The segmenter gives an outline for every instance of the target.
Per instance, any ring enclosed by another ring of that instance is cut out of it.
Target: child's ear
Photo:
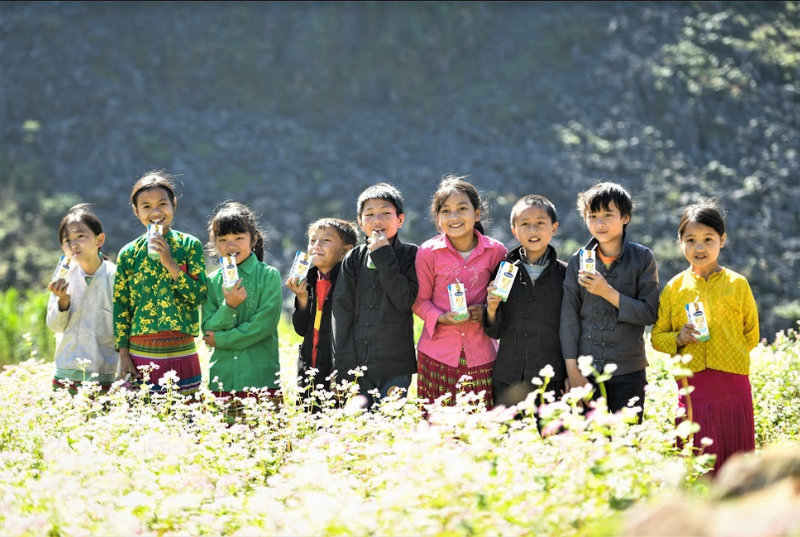
[[[354,248],[354,246],[349,244],[343,246],[343,253],[345,253],[345,254]]]
[[[720,240],[720,246],[721,250],[725,246],[727,238],[727,234],[725,233],[723,233]]]
[[[554,222],[556,223],[553,223],[552,231],[552,235],[554,235],[556,234],[559,227],[559,222]]]
[[[514,225],[511,225],[510,228],[512,234],[517,241],[520,241],[519,236],[518,238],[517,233]]]
[[[402,228],[404,222],[405,214],[403,213],[398,216],[398,229],[401,228]]]
[[[100,233],[96,238],[96,244],[98,249],[100,249],[103,245],[105,241],[105,235],[104,233]]]

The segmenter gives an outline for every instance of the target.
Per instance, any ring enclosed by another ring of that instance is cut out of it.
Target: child
[[[580,270],[580,252],[576,252],[570,259],[564,281],[560,334],[563,355],[566,362],[569,387],[583,386],[589,382],[578,369],[577,358],[584,355],[593,357],[593,368],[602,373],[606,365],[613,364],[617,367],[611,379],[605,382],[608,411],[616,412],[625,407],[633,397],[639,406],[638,421],[643,419],[647,361],[645,353],[644,332],[646,326],[654,323],[657,315],[659,286],[655,256],[649,249],[628,239],[626,230],[632,216],[633,202],[628,192],[619,184],[604,182],[578,194],[577,208],[593,238],[584,246],[583,250],[593,250],[597,259],[595,273]],[[592,384],[596,385],[595,376],[591,377]],[[595,397],[599,396],[599,390],[595,389]]]
[[[559,226],[556,209],[552,202],[543,196],[530,195],[522,198],[512,208],[510,220],[512,233],[520,244],[508,252],[506,259],[519,268],[506,302],[492,292],[496,290],[493,281],[489,284],[484,328],[487,335],[499,341],[499,349],[492,375],[492,381],[495,403],[510,406],[523,400],[536,388],[531,382],[545,366],[550,366],[554,371],[546,389],[560,395],[563,391],[566,374],[559,336],[560,312],[563,290],[563,282],[567,264],[559,259],[556,251],[550,243]]]
[[[507,249],[498,241],[484,235],[481,222],[483,203],[476,188],[462,177],[445,175],[432,199],[431,214],[440,234],[422,244],[417,255],[416,266],[419,282],[419,291],[413,312],[425,322],[418,346],[419,356],[418,395],[431,402],[448,393],[453,396],[444,404],[454,404],[458,383],[465,392],[479,393],[483,390],[483,398],[488,408],[493,404],[491,376],[499,344],[484,333],[483,324],[488,287],[492,273],[507,254]],[[447,286],[457,282],[464,284],[469,315],[460,321],[451,309]],[[465,374],[473,378],[465,382],[460,380]]]
[[[113,289],[116,266],[99,252],[105,240],[101,223],[88,204],[80,204],[71,208],[60,224],[58,234],[64,255],[72,259],[72,268],[66,278],[59,278],[51,282],[48,287],[51,293],[48,304],[46,321],[49,328],[57,334],[57,346],[55,354],[56,369],[53,384],[54,388],[63,387],[67,382],[73,386],[72,391],[84,380],[98,382],[102,391],[107,391],[117,378],[119,363],[119,356],[115,349],[112,316]]]
[[[334,218],[323,218],[311,224],[308,230],[308,251],[313,265],[305,279],[299,281],[291,277],[284,283],[296,295],[292,313],[292,321],[295,332],[304,338],[300,348],[300,368],[305,379],[310,368],[316,369],[315,384],[319,384],[331,375],[333,369],[331,354],[331,301],[344,255],[356,246],[358,239],[358,229],[352,222]]]
[[[161,234],[150,236],[146,233],[123,247],[118,256],[118,267],[114,288],[114,313],[115,343],[120,355],[120,375],[141,378],[140,367],[148,368],[152,392],[163,392],[167,389],[158,382],[171,370],[178,376],[178,391],[185,395],[194,393],[199,387],[202,375],[195,340],[199,332],[200,315],[198,308],[206,298],[206,272],[202,244],[196,237],[171,228],[177,204],[174,186],[170,176],[162,171],[153,171],[142,176],[133,187],[130,199],[134,214],[145,228],[151,225],[163,226]]]
[[[213,349],[209,368],[210,388],[218,397],[227,398],[234,392],[244,392],[247,388],[260,389],[266,397],[275,398],[279,387],[278,376],[280,369],[278,327],[282,307],[281,278],[277,269],[264,263],[264,242],[254,214],[247,206],[236,202],[226,202],[214,215],[208,224],[209,246],[221,257],[235,256],[239,279],[229,290],[223,286],[223,268],[219,269],[209,276],[207,300],[203,304],[202,321],[203,341]]]
[[[656,350],[674,355],[691,355],[692,359],[687,366],[694,376],[678,380],[679,390],[687,385],[695,387],[692,394],[679,394],[679,407],[686,408],[691,401],[689,419],[701,425],[695,438],[708,437],[715,441],[705,451],[717,455],[714,474],[730,456],[738,452],[755,451],[754,414],[751,387],[749,380],[750,352],[759,342],[759,324],[756,304],[746,277],[719,265],[719,255],[727,240],[723,213],[716,199],[703,200],[685,209],[679,222],[678,237],[683,253],[691,266],[670,280],[661,294],[658,317],[652,331],[652,346]],[[702,301],[710,338],[706,341],[701,341],[697,325],[688,322],[686,305]]]
[[[400,191],[388,183],[379,183],[365,189],[357,199],[358,224],[367,237],[367,243],[350,250],[343,259],[337,284],[333,292],[332,307],[333,366],[341,379],[352,379],[350,372],[357,367],[366,366],[366,373],[358,379],[360,391],[366,398],[371,409],[375,400],[370,392],[377,390],[381,398],[385,398],[393,388],[407,390],[416,371],[412,306],[417,295],[418,285],[415,267],[417,245],[401,243],[397,233],[404,223],[403,200]]]

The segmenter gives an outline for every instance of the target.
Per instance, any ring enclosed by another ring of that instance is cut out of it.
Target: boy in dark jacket
[[[291,276],[286,282],[286,286],[296,295],[292,312],[292,321],[295,332],[304,338],[300,348],[300,352],[298,368],[301,373],[300,386],[302,390],[310,369],[316,369],[314,384],[322,384],[328,389],[326,378],[332,374],[331,328],[332,296],[340,270],[341,263],[346,253],[356,246],[358,238],[358,228],[352,223],[344,220],[332,218],[323,218],[311,224],[308,230],[308,253],[311,257],[312,266],[305,279],[298,281]]]
[[[650,249],[627,239],[626,230],[632,216],[633,202],[629,193],[617,183],[603,182],[578,194],[577,208],[593,238],[581,249],[594,251],[595,262],[593,271],[581,270],[579,250],[570,259],[564,281],[560,331],[562,348],[567,368],[569,387],[593,384],[595,399],[600,394],[594,374],[588,380],[578,367],[578,357],[591,355],[594,369],[602,373],[606,366],[613,366],[613,376],[605,384],[608,410],[614,413],[627,406],[632,399],[639,408],[638,420],[643,418],[647,363],[644,338],[645,327],[654,323],[657,318],[659,298],[659,282],[655,256]]]
[[[537,195],[529,195],[519,199],[512,209],[510,218],[511,230],[520,245],[509,250],[507,260],[515,265],[518,270],[506,302],[492,292],[496,290],[494,283],[488,287],[487,308],[484,324],[485,333],[500,342],[492,377],[495,403],[509,406],[519,403],[538,387],[531,383],[534,377],[542,377],[540,372],[548,366],[552,369],[546,391],[554,391],[557,397],[563,392],[566,371],[559,338],[560,311],[566,263],[558,259],[557,252],[550,243],[559,226],[556,208],[547,198]]]
[[[358,381],[360,391],[367,399],[369,409],[376,402],[371,392],[376,389],[382,399],[395,389],[407,390],[417,369],[412,308],[419,290],[415,267],[417,245],[402,243],[397,235],[404,222],[403,198],[395,187],[386,183],[377,183],[361,193],[357,201],[358,224],[367,236],[367,244],[356,247],[345,256],[333,298],[333,347],[334,369],[338,371],[338,379],[354,379],[350,372],[357,367],[366,366],[366,372]]]

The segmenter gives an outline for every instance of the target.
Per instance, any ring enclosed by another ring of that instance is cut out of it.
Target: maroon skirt
[[[458,366],[452,367],[437,361],[421,352],[418,353],[418,377],[417,382],[418,396],[432,403],[438,398],[448,393],[452,396],[442,404],[451,405],[455,404],[455,396],[457,392],[470,393],[476,393],[484,392],[483,398],[487,409],[493,407],[492,375],[494,362],[474,367],[468,367],[464,351],[462,348]],[[465,375],[469,375],[470,379],[460,380]]]
[[[686,409],[686,417],[699,425],[700,429],[694,436],[694,447],[701,447],[700,441],[704,436],[713,440],[713,444],[704,449],[704,453],[715,454],[717,458],[712,474],[716,474],[726,460],[736,453],[743,452],[751,452],[755,450],[754,412],[751,386],[748,375],[735,374],[707,368],[685,379],[694,389],[690,395],[679,395],[679,407]],[[678,380],[679,389],[683,388],[683,380]]]

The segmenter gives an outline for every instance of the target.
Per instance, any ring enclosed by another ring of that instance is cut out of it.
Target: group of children
[[[281,313],[281,284],[295,293],[292,326],[303,339],[299,354],[301,377],[332,389],[337,381],[355,379],[370,408],[384,397],[408,390],[415,373],[419,398],[451,405],[457,392],[474,392],[490,406],[518,404],[533,390],[536,377],[548,376],[548,389],[558,396],[577,386],[591,385],[595,399],[600,395],[596,379],[578,359],[591,356],[593,372],[612,372],[603,389],[610,412],[635,404],[642,422],[646,380],[645,326],[652,325],[652,346],[660,352],[693,356],[688,365],[695,375],[678,380],[679,387],[694,386],[678,393],[681,407],[691,396],[692,420],[700,424],[700,435],[712,437],[718,468],[732,453],[754,449],[753,403],[749,381],[749,352],[757,345],[759,332],[756,305],[746,278],[720,265],[718,257],[727,239],[722,209],[711,199],[687,207],[680,221],[677,238],[690,266],[671,280],[660,294],[656,260],[651,250],[629,239],[626,230],[634,211],[630,194],[617,183],[602,182],[577,195],[577,208],[593,238],[565,263],[550,243],[559,226],[556,207],[542,195],[523,196],[512,208],[509,226],[518,243],[510,249],[484,233],[485,202],[466,177],[445,175],[432,198],[430,209],[438,234],[418,247],[398,238],[405,221],[402,194],[392,185],[380,182],[364,190],[356,201],[357,224],[334,218],[317,219],[308,229],[308,252],[312,266],[304,278],[290,277],[283,283],[277,270],[264,262],[263,238],[252,210],[240,203],[226,202],[209,221],[209,249],[222,258],[235,256],[239,280],[226,286],[222,268],[207,275],[201,241],[172,227],[178,200],[169,175],[151,171],[134,184],[130,199],[134,214],[144,227],[161,226],[159,235],[147,232],[120,250],[116,266],[101,255],[104,237],[100,223],[85,204],[72,208],[58,230],[64,254],[78,264],[68,277],[51,282],[47,321],[59,337],[54,385],[74,385],[91,374],[105,389],[118,378],[146,378],[154,391],[164,391],[167,377],[177,378],[179,392],[189,395],[198,389],[202,377],[195,341],[198,333],[212,350],[209,373],[211,390],[223,397],[252,388],[275,395],[280,371],[277,328]],[[700,322],[687,319],[687,304],[702,303],[710,339],[701,337]],[[502,264],[514,278],[509,292],[500,294],[494,282]],[[466,308],[460,312],[451,307],[455,283]],[[415,341],[413,315],[423,320],[422,335]],[[581,264],[583,250],[591,252],[594,268]],[[366,243],[358,245],[358,227],[366,236]]]

